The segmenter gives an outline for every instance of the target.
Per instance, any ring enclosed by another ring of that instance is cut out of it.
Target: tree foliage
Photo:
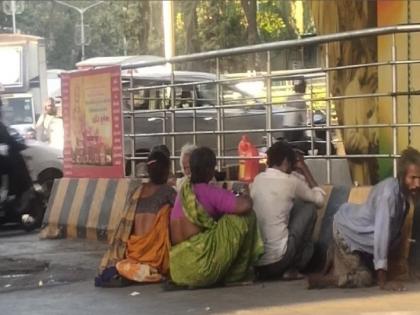
[[[294,38],[298,36],[292,14],[293,0],[288,1],[268,0],[196,0],[175,1],[176,54],[186,54],[271,41]],[[97,56],[152,54],[153,55],[163,55],[163,26],[161,1],[112,0],[106,1],[85,13],[85,24],[89,25],[89,34],[90,43],[85,50],[86,58]],[[76,25],[80,23],[80,15],[74,10],[50,0],[25,1],[25,11],[16,17],[18,29],[23,33],[41,36],[46,39],[48,68],[74,69],[74,64],[81,59],[81,48],[75,44]],[[11,18],[0,11],[0,28],[11,27]],[[88,6],[94,1],[66,1],[81,8]],[[245,59],[243,68],[247,63]]]

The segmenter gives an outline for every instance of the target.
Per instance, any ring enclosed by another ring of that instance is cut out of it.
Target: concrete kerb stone
[[[71,238],[78,238],[94,240],[109,240],[119,221],[123,212],[126,208],[127,201],[132,192],[141,185],[141,181],[127,178],[121,179],[76,179],[64,178],[55,181],[43,223],[43,227],[40,233],[40,239]]]

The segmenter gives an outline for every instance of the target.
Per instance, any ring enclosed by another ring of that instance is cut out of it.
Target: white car
[[[25,144],[26,144],[28,148],[22,152],[33,181],[41,185],[47,196],[50,194],[54,180],[63,176],[63,154],[62,150],[53,147],[41,142],[34,140],[26,140]]]

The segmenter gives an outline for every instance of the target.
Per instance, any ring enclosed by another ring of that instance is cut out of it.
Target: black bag
[[[95,287],[124,287],[128,286],[132,284],[132,281],[121,276],[118,272],[115,266],[112,266],[107,268],[103,270],[103,272],[96,277],[95,278]]]

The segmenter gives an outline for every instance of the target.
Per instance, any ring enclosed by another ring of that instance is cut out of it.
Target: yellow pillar
[[[420,23],[420,2],[403,0],[403,1],[377,0],[378,27],[411,23]],[[420,122],[420,108],[418,105],[420,100],[418,96],[397,96],[397,123]],[[397,60],[420,59],[420,46],[416,45],[420,39],[420,34],[415,33],[411,34],[402,34],[396,35],[396,50]],[[397,65],[397,92],[406,92],[409,90],[420,90],[420,78],[417,74],[420,69],[420,64],[415,64],[411,65]],[[419,133],[420,129],[416,127],[414,128],[398,128],[397,135],[398,153],[410,145],[420,150],[420,137],[414,136]],[[390,65],[378,67],[378,93],[388,93],[392,91],[392,69]],[[378,61],[381,62],[391,60],[392,35],[382,36],[378,38]],[[392,123],[392,99],[389,97],[379,99],[379,104],[378,119],[379,123]],[[381,153],[392,153],[393,140],[391,128],[382,128],[380,134],[380,149]],[[382,161],[381,166],[381,172],[383,176],[391,175],[392,166],[391,161]]]
[[[303,1],[301,0],[296,0],[294,3],[294,15],[296,23],[296,26],[299,32],[299,34],[303,34],[304,32],[304,22]]]

